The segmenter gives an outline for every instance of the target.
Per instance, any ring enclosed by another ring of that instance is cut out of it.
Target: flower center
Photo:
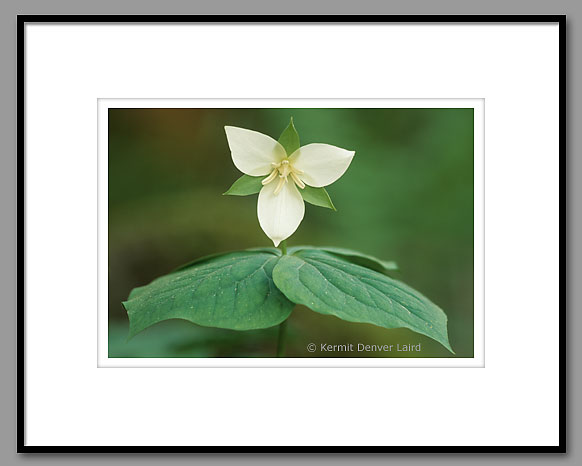
[[[304,172],[295,168],[287,158],[278,163],[272,163],[273,171],[261,182],[264,186],[274,181],[278,176],[279,180],[274,192],[275,196],[280,192],[284,185],[288,180],[289,175],[293,181],[300,189],[304,189],[305,185],[298,176]]]

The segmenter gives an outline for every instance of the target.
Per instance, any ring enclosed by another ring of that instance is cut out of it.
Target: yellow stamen
[[[277,186],[274,191],[274,195],[276,195],[280,192],[283,187],[283,186],[287,180],[287,178],[282,176],[281,175]]]
[[[303,171],[295,169],[289,159],[285,159],[278,163],[271,163],[273,170],[268,176],[261,181],[262,185],[264,186],[272,182],[279,176],[279,181],[273,193],[276,195],[282,190],[283,186],[288,180],[288,176],[291,176],[293,181],[300,189],[304,189],[306,184],[297,176],[303,174]]]
[[[284,160],[281,162],[281,166],[279,168],[280,176],[287,177],[290,173],[292,170],[291,165],[290,165],[288,160]]]
[[[305,188],[305,184],[299,178],[296,174],[295,171],[291,171],[291,173],[290,174],[293,180],[301,190]]]
[[[270,174],[270,175],[261,181],[261,182],[263,186],[266,185],[272,181],[276,178],[278,171],[276,167]]]

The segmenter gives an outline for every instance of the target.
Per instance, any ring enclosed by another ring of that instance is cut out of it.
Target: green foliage
[[[364,254],[358,251],[345,248],[331,247],[296,246],[290,248],[289,251],[291,253],[302,250],[310,249],[315,250],[322,250],[340,257],[348,261],[382,273],[387,273],[399,270],[399,269],[395,261],[385,261],[370,255]]]
[[[182,267],[168,275],[159,278],[148,285],[134,289],[124,304],[130,320],[130,337],[158,322],[169,319],[185,319],[200,325],[227,329],[246,330],[272,327],[284,321],[291,314],[293,303],[305,305],[318,313],[332,315],[349,322],[369,323],[386,328],[406,328],[434,339],[451,351],[447,331],[447,318],[443,311],[420,293],[406,285],[383,274],[389,264],[376,258],[351,250],[338,248],[290,247],[290,255],[280,255],[272,247],[208,256]],[[358,261],[369,266],[357,265]]]
[[[300,141],[299,136],[294,126],[293,121],[292,116],[289,124],[281,134],[278,140],[285,150],[288,156],[292,155],[296,150],[300,148]]]
[[[240,178],[236,180],[233,184],[223,195],[228,195],[245,196],[255,194],[259,192],[263,186],[260,182],[266,177],[262,176],[256,177],[243,174]]]
[[[186,263],[174,269],[173,272],[181,271],[194,265],[214,259],[228,254],[241,252],[239,251],[230,251],[226,252],[223,252],[206,255]],[[277,248],[271,247],[259,247],[255,248],[249,248],[244,251],[264,252],[278,256],[281,255],[281,251]]]
[[[260,329],[274,326],[285,320],[292,311],[293,306],[275,286],[271,275],[278,256],[267,252],[255,251],[242,251],[222,255],[163,276],[145,286],[136,288],[130,294],[128,300],[123,303],[130,321],[130,337],[158,322],[169,319],[184,319],[203,326],[240,330]]]
[[[273,271],[273,278],[277,287],[293,302],[304,305],[319,313],[333,315],[346,321],[368,323],[387,328],[406,328],[434,339],[451,351],[447,331],[447,317],[441,309],[417,291],[403,283],[364,267],[352,263],[324,251],[313,249],[298,250],[294,255],[281,256]]]

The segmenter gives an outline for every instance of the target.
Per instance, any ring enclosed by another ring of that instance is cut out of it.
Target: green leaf
[[[299,136],[294,126],[293,122],[293,118],[291,117],[289,125],[285,129],[279,137],[278,141],[284,148],[288,156],[292,155],[300,146],[300,141]]]
[[[240,251],[219,256],[163,276],[142,287],[135,288],[123,304],[128,314],[130,324],[129,337],[158,322],[169,319],[184,319],[203,326],[240,330],[260,329],[274,326],[285,320],[291,313],[293,305],[274,285],[271,272],[280,257],[271,253],[258,251]]]
[[[436,340],[452,352],[448,339],[446,315],[442,310],[419,292],[399,281],[390,278],[385,275],[342,259],[338,256],[324,251],[306,249],[297,252],[293,255],[284,255],[277,263],[273,271],[274,282],[287,298],[295,303],[304,305],[319,313],[333,315],[346,321],[368,323],[387,328],[406,328]]]
[[[314,205],[329,208],[335,211],[337,210],[333,204],[330,197],[324,187],[316,188],[306,185],[304,189],[299,189],[304,201],[308,202]]]
[[[331,247],[300,246],[296,246],[289,248],[289,255],[297,251],[308,249],[326,251],[355,264],[383,273],[387,273],[399,270],[398,265],[393,261],[385,261],[370,255],[365,254],[357,251],[345,248]]]
[[[254,247],[252,248],[248,248],[244,250],[247,251],[254,251],[265,252],[273,254],[277,256],[281,256],[282,252],[281,253],[281,249],[273,247]]]
[[[176,272],[190,267],[194,265],[199,264],[203,262],[229,254],[235,253],[241,251],[228,251],[226,252],[215,253],[200,257],[177,267],[171,272]],[[279,256],[281,255],[281,250],[277,248],[271,247],[256,247],[243,250],[246,251],[254,251],[265,252]]]
[[[263,186],[261,182],[265,177],[261,176],[255,177],[244,174],[237,180],[233,184],[223,195],[228,195],[245,196],[254,194],[259,192]]]

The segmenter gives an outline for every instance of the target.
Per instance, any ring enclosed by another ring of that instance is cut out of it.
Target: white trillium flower
[[[276,247],[295,232],[304,217],[305,208],[303,199],[298,189],[304,189],[306,185],[317,188],[326,186],[334,182],[344,174],[349,166],[355,153],[332,145],[316,143],[301,147],[289,155],[280,143],[267,135],[251,130],[229,126],[224,126],[234,165],[242,172],[250,176],[266,176],[262,181],[263,187],[259,192],[257,211],[260,226]]]

